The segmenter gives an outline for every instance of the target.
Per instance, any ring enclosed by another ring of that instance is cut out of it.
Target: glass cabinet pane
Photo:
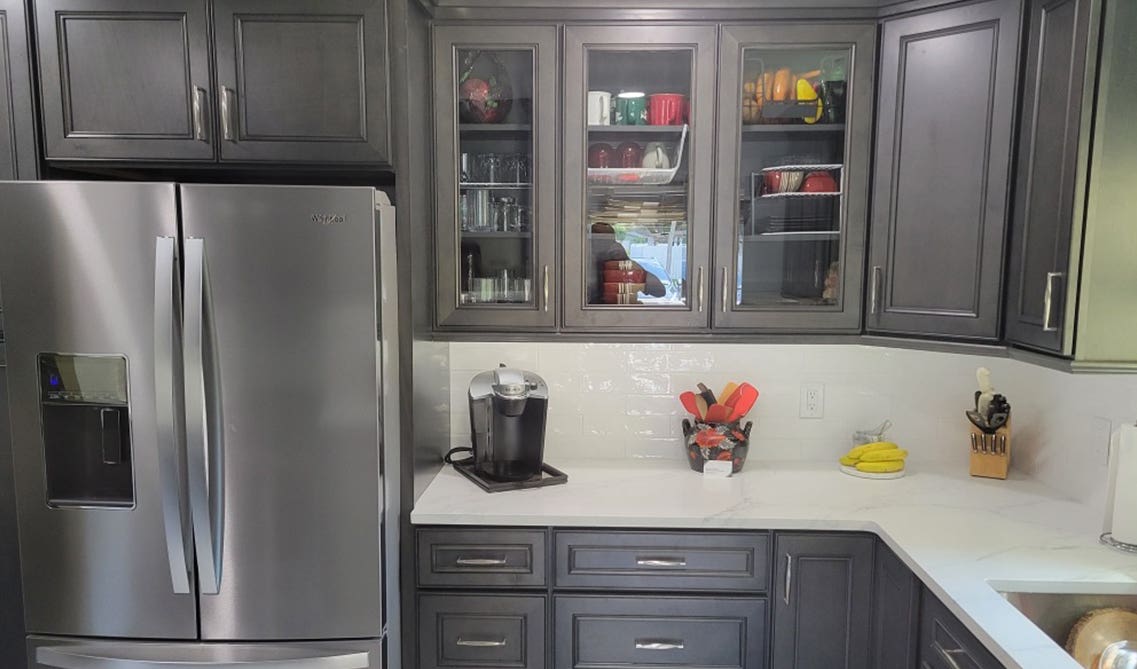
[[[537,283],[535,253],[534,217],[536,193],[534,187],[534,125],[533,121],[534,55],[532,48],[503,49],[455,48],[454,53],[454,113],[458,121],[456,164],[450,166],[457,182],[454,224],[459,232],[459,309],[518,305],[531,308],[536,304]]]
[[[690,48],[626,49],[615,47],[585,48],[585,75],[587,154],[581,177],[585,185],[583,222],[569,221],[567,225],[584,225],[585,304],[589,307],[686,308],[691,298],[689,256],[690,142],[689,125],[696,53]]]
[[[840,310],[842,297],[843,201],[847,168],[846,151],[846,126],[851,49],[783,48],[743,48],[741,61],[742,83],[739,132],[738,199],[736,237],[737,262],[734,294],[727,296],[736,310],[787,309]]]

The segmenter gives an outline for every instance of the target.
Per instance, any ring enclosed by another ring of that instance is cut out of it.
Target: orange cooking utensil
[[[708,410],[708,406],[706,400],[700,395],[695,395],[695,401],[699,412],[695,414],[700,421],[704,421]]]
[[[717,397],[719,402],[723,404],[727,404],[727,401],[738,387],[738,384],[732,381],[727,383]]]
[[[730,408],[722,404],[715,403],[709,407],[706,416],[706,422],[711,423],[722,423],[727,422],[731,412]]]
[[[696,395],[690,391],[686,391],[680,394],[679,399],[686,410],[697,418],[700,418],[696,401]]]
[[[740,419],[748,413],[755,403],[759,396],[758,390],[753,386],[748,383],[743,383],[738,390],[739,396],[733,407],[733,411],[729,418],[729,422],[733,422]]]

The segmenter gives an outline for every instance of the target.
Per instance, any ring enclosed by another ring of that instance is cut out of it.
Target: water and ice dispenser
[[[84,355],[41,353],[38,357],[41,421],[43,433],[47,503],[55,507],[129,507],[134,505],[134,493],[127,366],[126,357],[111,355]]]

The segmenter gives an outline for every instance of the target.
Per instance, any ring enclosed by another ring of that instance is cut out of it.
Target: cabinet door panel
[[[883,30],[876,157],[868,329],[872,331],[992,339],[999,337],[1000,299],[1014,105],[1020,7],[1018,0],[993,0],[884,22]]]
[[[0,180],[35,179],[37,170],[35,127],[31,99],[31,72],[29,66],[26,17],[22,0],[0,0]]]
[[[778,534],[776,540],[775,557],[778,565],[773,606],[773,669],[793,669],[801,667],[830,667],[842,669],[870,669],[871,605],[874,537],[868,536],[802,534]]]
[[[1084,180],[1088,151],[1088,134],[1082,130],[1089,125],[1089,114],[1083,119],[1082,108],[1087,92],[1085,82],[1092,79],[1093,61],[1086,58],[1091,30],[1099,18],[1095,0],[1048,0],[1031,5],[1020,129],[1007,308],[1007,338],[1015,342],[1055,352],[1065,352],[1063,321],[1066,311],[1067,287],[1072,285],[1076,268],[1071,265],[1072,235],[1081,229],[1081,204],[1079,182]]]
[[[751,330],[852,331],[860,330],[872,122],[873,65],[876,23],[821,26],[727,27],[720,42],[718,139],[713,326]],[[773,82],[778,73],[809,73],[806,96],[819,96],[814,106],[777,100],[788,93],[779,84],[766,91],[765,80]]]
[[[878,541],[876,546],[875,559],[873,614],[873,659],[871,665],[875,669],[909,669],[917,665],[919,614],[919,581],[901,560],[886,546]]]
[[[208,36],[205,0],[173,0],[156,5],[145,0],[46,0],[35,3],[37,23],[46,158],[51,159],[205,160],[213,158],[210,123]]]
[[[1003,666],[964,625],[935,595],[925,588],[922,592],[922,601],[920,619],[920,660],[923,665],[937,669],[952,669],[956,667],[971,669],[1001,669]]]
[[[376,0],[328,0],[318,3],[296,0],[215,0],[214,5],[215,47],[222,137],[221,154],[223,160],[246,161],[335,162],[387,162],[386,34],[383,3]]]

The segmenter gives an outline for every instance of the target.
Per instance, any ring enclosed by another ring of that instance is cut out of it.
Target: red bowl
[[[605,283],[645,283],[645,271],[641,268],[636,269],[621,269],[617,270],[607,269],[603,270],[603,278]]]

